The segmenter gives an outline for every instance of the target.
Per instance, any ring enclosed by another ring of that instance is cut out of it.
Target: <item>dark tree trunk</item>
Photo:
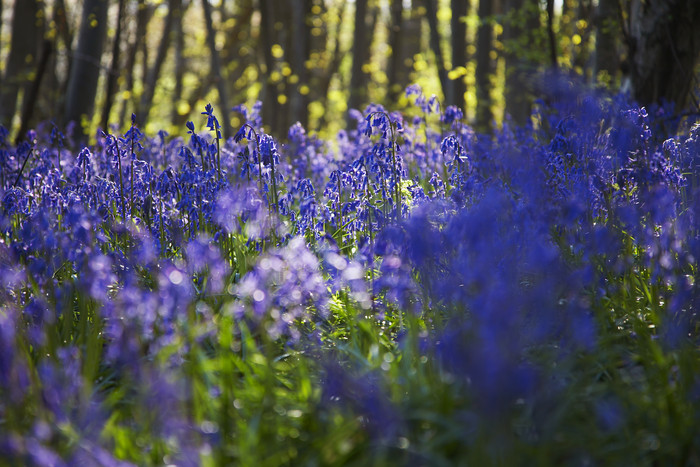
[[[356,0],[355,5],[354,29],[353,36],[352,61],[350,84],[350,93],[348,107],[350,109],[364,110],[363,105],[367,104],[367,78],[363,70],[363,66],[369,58],[369,51],[370,43],[368,39],[368,33],[366,20],[367,10],[367,0]],[[348,117],[348,123],[350,123],[350,117]]]
[[[65,4],[65,0],[55,0],[54,11],[58,33],[62,39],[66,47],[70,47],[72,44],[74,36],[73,32],[70,28],[68,20],[68,12]]]
[[[616,80],[619,69],[619,59],[617,51],[617,37],[621,33],[618,19],[618,7],[617,0],[599,0],[596,18],[596,32],[595,67],[594,71],[596,79],[610,80],[606,84],[613,84]]]
[[[252,0],[236,1],[237,11],[233,14],[236,24],[225,32],[225,42],[220,51],[220,57],[223,68],[227,70],[228,74],[229,89],[233,91],[231,99],[232,105],[247,101],[246,91],[249,85],[243,74],[249,66],[257,67],[252,38],[252,26],[251,22],[253,15],[256,10]]]
[[[429,24],[430,36],[430,46],[435,56],[438,75],[446,105],[452,104],[454,101],[453,89],[448,78],[448,73],[445,65],[444,54],[441,45],[437,16],[437,0],[425,0],[426,12],[426,16]]]
[[[692,86],[698,85],[694,72],[700,53],[700,3],[696,0],[633,0],[630,5],[629,17],[628,44],[631,71],[630,76],[635,97],[641,105],[647,105],[665,100],[674,103],[677,111],[682,110],[691,100],[695,110],[698,110],[698,103],[691,91]]]
[[[584,75],[588,79],[592,78],[592,71],[593,63],[590,54],[590,43],[592,39],[592,27],[594,10],[592,0],[579,0],[578,8],[576,13],[577,21],[577,32],[581,38],[581,42],[577,47],[573,62],[575,69]],[[584,25],[579,28],[579,24]]]
[[[242,45],[248,43],[251,36],[251,19],[255,9],[252,0],[236,1],[237,9],[237,13],[234,14],[235,20],[235,26],[226,32],[225,43],[220,52],[220,57],[224,66],[228,66],[232,62],[241,59],[239,52]],[[245,54],[249,56],[253,54]]]
[[[550,66],[554,69],[558,69],[557,56],[556,38],[554,30],[554,0],[546,0],[547,18],[547,30],[549,46],[549,54]]]
[[[147,74],[144,84],[144,91],[141,96],[137,114],[137,120],[140,126],[145,127],[152,104],[161,70],[169,49],[173,32],[173,24],[175,13],[181,7],[181,0],[171,0],[159,44],[154,62]]]
[[[186,62],[184,54],[184,41],[183,18],[186,6],[182,5],[178,11],[174,12],[173,25],[173,31],[175,43],[174,46],[174,78],[175,82],[174,87],[174,93],[172,101],[171,122],[174,122],[179,114],[180,103],[184,100],[183,91],[183,78],[186,68]]]
[[[145,42],[145,38],[148,24],[150,20],[153,10],[145,4],[145,0],[138,0],[136,19],[136,26],[124,69],[125,77],[125,87],[131,94],[132,112],[136,112],[138,106],[133,92],[134,84],[134,74],[137,56],[139,50]],[[128,100],[124,99],[121,106],[118,123],[121,129],[123,128],[126,118],[128,104]],[[143,59],[144,65],[144,70],[147,70],[147,57],[144,50],[144,55]],[[142,74],[145,80],[147,71]]]
[[[391,20],[389,32],[388,43],[391,50],[391,55],[388,62],[387,78],[388,80],[388,100],[391,102],[396,102],[404,87],[399,77],[401,69],[403,68],[403,30],[402,26],[403,22],[403,13],[404,9],[402,0],[391,0],[390,10],[391,14]]]
[[[17,103],[20,90],[25,88],[30,74],[35,69],[43,35],[43,22],[39,22],[42,5],[41,0],[22,0],[15,2],[11,30],[11,39],[10,50],[5,67],[5,71],[0,89],[0,125],[10,128],[14,116],[18,107]]]
[[[117,86],[119,72],[120,52],[122,28],[124,20],[126,0],[119,0],[115,33],[112,46],[111,61],[111,65],[107,77],[105,87],[105,100],[102,113],[101,122],[101,128],[107,131],[109,123],[109,118]]]
[[[336,34],[333,45],[332,54],[327,66],[318,70],[317,85],[312,91],[314,96],[319,100],[323,108],[326,108],[328,100],[328,94],[333,77],[338,71],[341,62],[346,52],[341,49],[340,35]],[[348,14],[346,12],[347,2],[343,0],[338,10],[340,17],[340,21],[341,25],[344,17]],[[324,113],[321,118],[320,126],[325,126],[328,122],[328,114]],[[316,46],[315,51],[320,52],[325,49],[325,44],[321,45],[320,43]]]
[[[537,69],[537,55],[544,48],[538,43],[539,15],[539,9],[538,0],[506,0],[505,10],[510,15],[505,24],[503,31],[506,63],[505,70],[506,75],[505,86],[506,114],[511,116],[516,125],[523,125],[529,122],[532,102],[533,76]]]
[[[247,101],[248,79],[243,75],[249,67],[259,67],[252,38],[252,20],[255,10],[252,0],[247,1],[238,3],[239,8],[236,17],[236,24],[226,35],[226,41],[221,52],[222,66],[229,71],[228,80],[233,86],[233,95],[231,103],[236,104]]]
[[[107,30],[107,0],[84,0],[78,44],[72,60],[71,74],[69,79],[66,102],[65,118],[66,122],[74,121],[80,124],[83,117],[91,118],[94,106],[100,72],[100,63],[105,35]],[[82,132],[82,140],[88,135],[84,132],[88,129],[79,125],[79,132]]]
[[[466,18],[468,11],[468,0],[451,0],[452,13],[451,22],[452,52],[452,70],[456,69],[460,67],[466,68],[467,61],[466,22]],[[460,75],[451,81],[453,89],[452,93],[454,101],[453,103],[466,112],[466,74],[458,73]]]
[[[298,121],[305,127],[308,127],[308,112],[307,110],[308,100],[305,95],[300,92],[301,86],[307,86],[308,78],[308,71],[305,63],[309,54],[309,46],[310,40],[309,33],[310,29],[306,27],[306,20],[311,8],[311,0],[293,0],[292,5],[292,21],[293,33],[290,38],[288,49],[291,49],[291,67],[298,80],[289,98],[290,100],[289,117],[286,127]]]
[[[31,126],[32,118],[41,87],[41,83],[47,67],[52,51],[52,43],[48,40],[44,40],[42,46],[41,54],[38,60],[36,71],[31,82],[26,86],[22,104],[21,125],[18,133],[16,136],[16,142],[22,139]]]
[[[45,106],[47,114],[40,117],[44,119],[56,118],[56,116],[62,116],[65,108],[65,97],[68,80],[70,73],[70,61],[68,61],[68,67],[59,67],[59,55],[67,56],[72,47],[73,36],[68,24],[64,0],[55,0],[51,16],[48,21],[54,23],[56,32],[50,39],[52,51],[47,65],[46,76],[43,81],[41,96],[46,102]]]
[[[221,65],[218,51],[216,47],[215,35],[216,33],[213,26],[211,6],[208,0],[203,0],[202,2],[207,32],[207,42],[210,50],[211,72],[216,83],[219,96],[219,107],[216,111],[221,128],[222,134],[224,138],[230,137],[230,122],[229,113],[230,109],[228,96],[227,83]]]
[[[494,50],[493,44],[494,40],[494,32],[491,20],[493,13],[493,5],[492,0],[479,0],[478,14],[480,22],[477,34],[476,62],[476,71],[475,73],[477,101],[476,118],[476,126],[478,131],[485,132],[490,131],[493,120],[491,92],[492,85],[490,80],[495,69],[495,61],[491,59],[491,55]]]
[[[277,96],[276,83],[273,82],[271,77],[272,73],[275,69],[275,59],[272,53],[272,47],[274,43],[275,20],[274,15],[274,4],[269,0],[260,0],[260,11],[261,15],[260,24],[260,45],[262,54],[264,69],[262,72],[262,100],[263,106],[262,110],[263,124],[268,125],[272,134],[276,133],[278,116],[276,111],[277,101]]]

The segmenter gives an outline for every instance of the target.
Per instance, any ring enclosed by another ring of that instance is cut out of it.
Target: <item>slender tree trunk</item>
[[[227,67],[232,62],[241,59],[239,52],[242,44],[246,42],[250,37],[251,21],[255,8],[252,0],[243,0],[236,2],[238,12],[234,14],[235,20],[234,27],[226,32],[224,47],[220,51],[220,57],[223,66]]]
[[[538,0],[506,0],[505,9],[510,15],[504,27],[504,41],[506,65],[505,95],[506,101],[506,114],[510,115],[517,125],[523,125],[529,122],[532,100],[531,94],[533,87],[532,79],[538,65],[535,55],[544,48],[538,42],[536,32],[539,26],[539,11]]]
[[[592,39],[592,26],[594,19],[594,10],[592,0],[579,0],[578,6],[576,14],[577,18],[576,25],[577,34],[581,37],[581,42],[576,48],[577,53],[575,53],[573,62],[575,69],[588,79],[592,78],[593,64],[592,58],[590,54],[590,43]]]
[[[549,45],[549,54],[550,64],[553,69],[558,69],[557,55],[556,38],[554,30],[554,0],[547,0],[546,6],[547,10],[547,29]]]
[[[59,46],[59,40],[63,46],[62,52],[71,52],[73,41],[73,32],[68,24],[66,6],[64,0],[55,0],[52,15],[52,19],[56,26],[57,33],[53,39],[53,48],[55,52],[52,57],[52,62],[50,70],[49,81],[47,87],[52,90],[51,103],[51,116],[62,115],[65,108],[65,97],[70,74],[70,68],[72,61],[68,61],[67,69],[59,71],[56,66],[57,64],[57,57],[62,49]]]
[[[367,79],[363,70],[363,66],[369,57],[369,51],[370,43],[368,39],[368,33],[366,19],[368,2],[365,0],[356,0],[355,7],[353,42],[352,61],[350,85],[350,94],[348,104],[348,108],[363,111],[362,106],[367,102]],[[350,123],[350,118],[348,115],[348,123]]]
[[[598,8],[596,18],[596,32],[595,67],[594,71],[596,79],[608,81],[606,84],[610,85],[615,83],[619,68],[619,59],[617,51],[617,42],[616,37],[621,33],[618,21],[617,0],[599,0]]]
[[[490,131],[493,120],[491,92],[491,76],[495,69],[494,65],[495,61],[491,59],[491,55],[494,50],[493,45],[494,33],[491,18],[493,14],[493,5],[492,0],[479,0],[479,5],[478,14],[480,22],[477,34],[476,67],[476,91],[477,95],[476,126],[479,131],[484,132]]]
[[[17,109],[18,96],[28,79],[30,74],[35,68],[40,50],[41,40],[43,36],[43,22],[39,22],[42,5],[41,0],[22,0],[15,2],[11,30],[11,39],[10,50],[7,60],[0,90],[0,124],[10,129],[12,121]]]
[[[277,105],[277,96],[276,83],[273,82],[271,76],[275,68],[275,59],[272,54],[273,41],[275,36],[274,31],[274,5],[270,4],[270,0],[260,0],[260,11],[261,15],[260,24],[260,44],[264,67],[262,80],[262,100],[263,106],[262,110],[263,124],[267,125],[271,128],[271,132],[275,132],[277,128],[277,115],[275,109]]]
[[[467,63],[466,18],[468,11],[468,0],[451,0],[452,11],[451,24],[452,46],[452,70],[456,69],[460,66],[466,68]],[[466,73],[451,80],[453,89],[452,93],[454,101],[453,103],[466,112]]]
[[[444,54],[441,45],[437,16],[437,0],[425,0],[426,12],[426,16],[429,24],[430,36],[430,47],[435,55],[437,70],[446,105],[452,104],[454,101],[453,89],[448,78],[448,73],[445,64]]]
[[[105,100],[102,113],[101,122],[101,126],[105,131],[108,129],[109,119],[115,93],[117,89],[117,78],[119,74],[119,66],[122,26],[124,20],[125,8],[125,0],[119,0],[115,33],[112,46],[111,61],[111,65],[107,77],[105,87]]]
[[[308,70],[306,66],[306,61],[308,57],[310,40],[309,33],[310,29],[306,27],[306,19],[312,5],[309,0],[292,0],[292,16],[293,32],[290,43],[291,46],[291,66],[294,73],[298,80],[290,94],[290,105],[288,126],[298,121],[306,128],[308,125],[308,113],[307,109],[308,101],[305,95],[300,92],[302,86],[308,86]],[[295,44],[291,44],[292,40]]]
[[[402,59],[403,55],[402,50],[403,41],[402,40],[403,36],[402,32],[403,14],[404,9],[402,0],[391,0],[390,10],[391,14],[391,20],[389,32],[388,43],[391,50],[391,56],[389,57],[387,74],[388,84],[388,100],[395,103],[403,90],[402,84],[399,78],[400,70],[403,66]]]
[[[665,100],[674,103],[678,112],[691,102],[695,111],[700,109],[699,102],[690,90],[699,84],[694,72],[700,53],[700,2],[693,0],[633,0],[630,5],[628,45],[631,69],[631,79],[634,95],[641,105],[647,105]]]
[[[218,51],[216,47],[215,35],[216,33],[213,26],[211,7],[208,0],[202,0],[207,33],[207,42],[210,50],[211,70],[217,85],[220,108],[216,111],[219,116],[218,118],[220,122],[222,133],[224,138],[230,137],[230,122],[229,113],[230,109],[228,96],[227,83],[221,65]]]
[[[328,99],[328,93],[333,76],[337,73],[341,62],[346,52],[341,49],[340,35],[336,34],[331,58],[328,64],[322,72],[319,81],[315,94],[319,99],[324,109],[327,105]],[[348,14],[346,12],[347,2],[343,0],[339,8],[340,22],[341,25],[344,17]],[[321,118],[320,126],[324,126],[328,123],[327,116],[325,112]]]
[[[158,47],[155,60],[152,66],[147,73],[144,85],[144,91],[141,96],[139,104],[139,110],[137,114],[137,120],[142,127],[145,127],[152,104],[158,80],[160,76],[162,67],[167,55],[173,33],[173,24],[175,13],[181,7],[181,0],[171,0],[163,28],[163,32]]]
[[[236,10],[231,16],[236,19],[234,26],[225,31],[225,41],[220,51],[221,67],[227,71],[227,80],[229,85],[231,104],[245,102],[248,98],[246,94],[248,87],[247,79],[242,79],[247,67],[257,67],[256,56],[251,46],[252,28],[252,17],[256,10],[253,0],[241,0],[236,3]]]
[[[67,9],[64,0],[55,0],[54,7],[54,16],[56,23],[58,34],[61,38],[66,48],[71,48],[74,36],[67,19]]]
[[[21,118],[21,125],[15,140],[17,141],[21,140],[29,129],[34,111],[41,87],[41,82],[45,73],[52,51],[52,43],[47,39],[43,41],[41,54],[38,60],[37,68],[32,79],[25,88],[25,93],[23,98]]]
[[[67,92],[65,118],[66,122],[74,121],[80,124],[83,118],[91,118],[94,106],[101,66],[100,62],[102,54],[104,40],[107,29],[107,0],[84,0],[78,44],[73,56],[73,63]],[[80,139],[85,139],[87,129],[80,125],[79,130],[82,134]]]
[[[173,31],[175,40],[174,49],[174,60],[175,64],[174,77],[175,82],[174,89],[174,95],[172,101],[171,122],[174,122],[179,114],[180,103],[184,101],[183,90],[183,78],[186,68],[186,62],[184,54],[184,41],[183,18],[185,12],[186,6],[182,4],[182,7],[175,13],[173,27]]]
[[[145,0],[138,0],[136,19],[136,26],[124,69],[125,75],[125,88],[131,93],[132,111],[136,112],[135,97],[133,94],[134,82],[134,75],[138,51],[142,48],[142,44],[145,43],[145,37],[149,21],[153,10],[145,4]],[[124,127],[129,99],[123,99],[119,115],[119,119],[118,123],[121,129]],[[147,65],[147,58],[144,54],[143,60]],[[148,68],[144,65],[144,69]],[[144,80],[146,75],[144,74]]]

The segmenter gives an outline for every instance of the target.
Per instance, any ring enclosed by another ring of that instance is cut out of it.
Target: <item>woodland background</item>
[[[698,111],[698,79],[696,74],[700,45],[700,2],[689,0],[191,0],[1,0],[0,5],[0,122],[19,141],[28,129],[49,121],[63,127],[72,121],[78,122],[77,135],[93,136],[98,128],[126,129],[134,112],[139,125],[152,134],[159,130],[175,132],[200,113],[206,103],[213,102],[227,137],[243,122],[232,106],[263,100],[263,120],[270,133],[282,136],[297,120],[309,130],[329,134],[344,126],[348,108],[362,109],[371,101],[393,110],[407,105],[402,90],[411,83],[419,83],[427,95],[436,94],[443,106],[456,105],[463,109],[468,122],[482,133],[502,124],[505,114],[520,125],[529,119],[531,105],[538,95],[537,75],[555,68],[591,84],[629,92],[642,106],[659,102],[676,114]]]

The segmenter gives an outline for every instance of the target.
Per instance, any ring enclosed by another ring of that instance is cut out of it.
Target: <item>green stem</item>
[[[19,182],[20,179],[24,169],[28,161],[32,155],[34,150],[32,146],[29,152],[22,165],[15,181],[13,185],[15,188]]]
[[[385,111],[375,111],[370,114],[369,118],[371,123],[371,119],[376,115],[383,115],[388,120],[390,127],[390,143],[389,147],[391,152],[394,180],[395,185],[394,188],[395,216],[398,221],[401,217],[401,202],[400,189],[401,181],[396,160],[396,146],[395,123]]]
[[[160,215],[160,234],[161,252],[161,256],[165,256],[165,233],[164,229],[163,210],[163,202],[161,199],[159,203]]]
[[[270,154],[271,175],[272,187],[272,194],[271,198],[274,205],[275,214],[279,214],[279,210],[277,194],[276,179],[275,170],[274,155]]]
[[[375,302],[374,291],[374,271],[373,267],[374,253],[374,246],[373,231],[371,211],[372,206],[371,201],[369,172],[364,164],[363,165],[366,176],[366,184],[367,182],[365,193],[367,201],[368,217],[368,231],[370,242],[370,290],[372,290],[371,297],[371,307],[374,312],[375,307],[374,302]]]
[[[122,211],[122,219],[125,219],[125,202],[123,190],[123,182],[122,171],[121,156],[118,144],[118,141],[114,137],[114,142],[116,149],[117,153],[118,167],[120,187],[120,196]]]
[[[222,177],[220,161],[220,139],[218,136],[218,129],[217,131],[216,141],[217,147],[217,158],[216,158],[218,177],[220,181]]]
[[[134,218],[133,217],[134,197],[134,158],[135,160],[134,153],[134,141],[132,136],[131,143],[130,153],[131,157],[130,172],[131,172],[130,181],[130,217]]]

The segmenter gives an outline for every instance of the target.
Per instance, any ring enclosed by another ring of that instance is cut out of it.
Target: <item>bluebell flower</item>
[[[205,235],[201,235],[189,242],[185,249],[187,261],[188,273],[193,274],[199,273],[206,275],[206,280],[207,292],[217,294],[222,293],[228,279],[229,267],[223,259],[219,250],[213,243],[209,237]]]
[[[205,106],[205,112],[200,113],[203,115],[207,115],[207,123],[206,125],[210,130],[215,132],[216,138],[220,139],[222,138],[220,128],[221,128],[219,124],[218,119],[214,116],[213,112],[213,108],[210,103]]]
[[[446,108],[444,113],[441,115],[440,120],[442,123],[449,124],[460,121],[463,117],[463,113],[461,109],[455,106],[451,105]]]
[[[329,296],[325,283],[320,272],[318,260],[315,255],[308,250],[302,237],[295,237],[284,247],[260,256],[253,270],[246,274],[234,288],[233,293],[238,299],[229,310],[240,319],[249,319],[251,323],[262,327],[261,332],[267,332],[273,339],[285,336],[297,341],[302,336],[297,324],[301,321],[317,322],[327,317]]]

